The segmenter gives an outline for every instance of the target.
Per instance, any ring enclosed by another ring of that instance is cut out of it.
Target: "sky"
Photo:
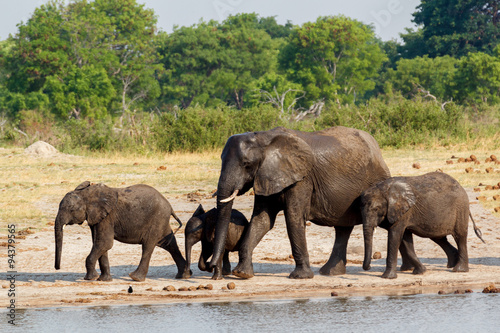
[[[221,21],[231,14],[255,12],[262,17],[275,16],[279,24],[283,24],[290,20],[293,24],[300,25],[306,22],[315,21],[319,16],[344,15],[374,26],[376,34],[383,40],[398,39],[400,33],[405,32],[405,28],[414,28],[415,26],[412,20],[412,14],[420,3],[418,0],[300,0],[177,0],[136,0],[144,6],[153,9],[158,17],[158,28],[164,31],[171,32],[174,26],[190,26],[197,23],[202,19],[207,22],[212,19]],[[9,35],[17,32],[17,24],[28,20],[36,8],[49,1],[47,0],[0,0],[0,40],[6,39]]]

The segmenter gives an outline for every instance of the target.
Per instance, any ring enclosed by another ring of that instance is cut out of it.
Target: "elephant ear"
[[[394,224],[415,204],[416,200],[414,193],[410,185],[405,182],[398,181],[393,183],[389,189],[388,196],[388,212],[387,217],[390,223]]]
[[[255,194],[267,196],[280,192],[289,186],[303,179],[310,171],[313,165],[314,157],[313,153],[309,145],[305,141],[294,135],[286,132],[282,132],[272,138],[269,144],[265,149],[262,163],[256,174],[254,182],[254,188]]]
[[[192,216],[195,217],[199,216],[205,213],[205,211],[202,205],[203,204],[200,204],[195,211]]]
[[[118,201],[118,193],[105,185],[101,184],[96,184],[94,190],[89,193],[89,198],[87,201],[87,221],[90,226],[94,225],[100,222],[108,216],[115,207]]]
[[[75,188],[75,192],[76,191],[82,190],[90,186],[90,182],[89,181],[85,181],[83,182]]]

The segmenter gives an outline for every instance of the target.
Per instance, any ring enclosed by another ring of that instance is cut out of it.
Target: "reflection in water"
[[[270,332],[284,331],[291,332],[320,332],[344,330],[350,332],[434,332],[439,331],[452,332],[498,332],[498,318],[500,306],[500,295],[475,293],[464,295],[419,295],[409,296],[341,297],[325,299],[313,299],[208,303],[200,303],[130,306],[111,306],[68,308],[52,308],[25,310],[18,310],[16,320],[17,328],[24,332],[74,332],[103,331],[108,332],[123,331],[198,332],[253,332],[257,331]],[[7,329],[6,325],[1,325],[0,332]]]

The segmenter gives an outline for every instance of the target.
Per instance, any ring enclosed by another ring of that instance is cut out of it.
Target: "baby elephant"
[[[169,203],[158,191],[148,185],[135,185],[124,188],[111,188],[102,184],[92,185],[86,180],[74,190],[66,194],[60,204],[54,227],[56,244],[55,269],[60,269],[60,265],[63,239],[63,226],[67,224],[82,224],[86,219],[91,230],[93,245],[90,253],[86,259],[86,274],[84,279],[89,280],[97,279],[103,281],[112,281],[107,252],[112,248],[114,239],[124,243],[133,244],[142,244],[142,257],[137,269],[128,275],[135,281],[144,281],[148,271],[150,259],[155,246],[159,246],[170,252],[177,266],[178,272],[175,278],[181,278],[185,268],[186,262],[179,250],[174,234],[170,226],[170,216],[174,217],[182,227],[182,224]],[[102,275],[99,276],[95,268],[98,259]]]
[[[185,242],[186,264],[183,278],[189,278],[192,274],[190,270],[191,256],[191,250],[192,246],[201,240],[202,246],[202,251],[199,260],[198,266],[201,271],[209,271],[207,264],[207,260],[213,255],[213,247],[215,227],[217,219],[217,211],[216,207],[206,212],[200,204],[186,225],[185,232]],[[238,251],[242,237],[246,229],[249,224],[247,218],[240,212],[233,209],[231,215],[225,247],[225,252],[223,257],[217,264],[212,279],[217,280],[222,279],[222,275],[227,275],[231,274],[231,266],[229,260],[229,252]]]
[[[450,176],[441,172],[433,172],[424,175],[412,177],[393,177],[379,183],[363,192],[361,198],[365,252],[363,268],[369,271],[372,252],[372,245],[374,228],[379,226],[388,230],[387,263],[382,278],[396,278],[397,252],[402,239],[414,234],[431,239],[443,248],[448,257],[448,267],[453,267],[454,272],[468,272],[467,240],[469,215],[472,220],[476,235],[483,241],[480,230],[476,226],[469,209],[469,200],[465,191],[459,183]],[[417,274],[425,272],[425,268],[414,254],[410,258]],[[451,245],[445,237],[451,234],[455,240],[459,250]]]

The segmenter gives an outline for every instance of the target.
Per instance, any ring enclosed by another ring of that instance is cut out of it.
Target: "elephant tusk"
[[[231,196],[227,198],[220,200],[221,203],[226,203],[231,201],[234,200],[234,199],[237,195],[239,191],[240,190],[235,190]]]

